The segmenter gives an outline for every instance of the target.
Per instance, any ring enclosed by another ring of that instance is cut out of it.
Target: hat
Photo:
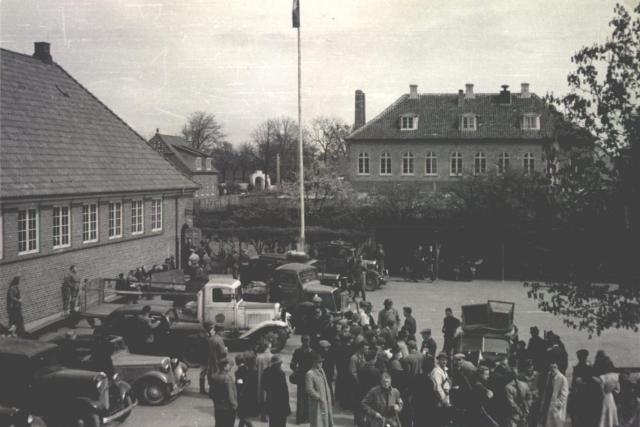
[[[455,360],[462,360],[466,359],[466,358],[465,354],[461,353],[458,353],[453,356],[454,361]]]
[[[327,348],[331,347],[331,345],[329,341],[325,340],[320,340],[318,344],[319,346],[326,349]]]
[[[282,358],[278,355],[276,354],[271,357],[271,365],[274,365],[283,363],[283,362]]]
[[[441,358],[447,359],[448,357],[447,353],[445,352],[441,352],[437,355],[437,359],[443,359]]]
[[[420,334],[423,335],[427,334],[431,334],[432,332],[431,328],[426,328],[422,330],[421,330]]]
[[[585,349],[581,349],[577,351],[576,354],[578,358],[586,358],[589,354],[589,352]]]

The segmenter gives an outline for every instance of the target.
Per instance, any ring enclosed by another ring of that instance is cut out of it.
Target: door
[[[237,328],[236,296],[233,288],[221,287],[211,289],[211,299],[207,307],[207,313],[206,320],[213,323],[223,325],[227,329]]]

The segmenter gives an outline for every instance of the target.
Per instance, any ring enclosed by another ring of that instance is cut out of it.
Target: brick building
[[[36,43],[33,57],[3,49],[0,54],[0,206],[0,322],[7,323],[6,300],[7,288],[12,277],[20,274],[24,317],[29,329],[60,317],[62,309],[61,282],[70,265],[75,264],[82,279],[113,277],[132,268],[159,264],[172,255],[179,259],[181,231],[190,223],[189,213],[197,185],[174,168],[147,144],[141,137],[62,68],[52,61],[48,43]]]
[[[147,142],[151,147],[160,153],[179,170],[200,185],[200,189],[195,193],[196,200],[201,199],[215,199],[218,195],[218,177],[219,173],[213,165],[213,160],[210,155],[200,150],[194,149],[184,138],[177,136],[160,134],[158,128],[155,135]]]
[[[525,173],[544,172],[546,167],[546,152],[552,143],[553,126],[550,114],[539,97],[529,91],[529,84],[523,82],[520,93],[511,93],[505,84],[499,93],[475,93],[473,84],[467,84],[465,91],[461,90],[456,94],[419,94],[417,85],[411,85],[409,93],[402,96],[368,123],[365,119],[365,94],[359,90],[355,92],[355,129],[347,139],[348,157],[347,177],[358,191],[373,192],[382,186],[407,182],[420,182],[430,191],[442,190],[448,185],[466,174],[503,173],[506,169],[520,170]]]

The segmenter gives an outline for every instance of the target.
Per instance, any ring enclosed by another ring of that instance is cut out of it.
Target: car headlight
[[[97,382],[96,383],[96,388],[100,393],[107,389],[109,384],[108,378],[106,374],[102,372],[100,372],[95,378]]]
[[[27,417],[27,425],[31,425],[34,421],[34,419],[33,415],[29,414]]]
[[[121,378],[119,373],[115,373],[112,378],[112,381],[114,382],[118,382],[122,379]]]
[[[171,362],[171,367],[172,365],[175,369],[179,364],[179,359],[177,358],[172,358],[170,362]]]
[[[166,358],[162,360],[161,367],[161,371],[166,373],[170,372],[171,368],[171,363],[170,359]]]

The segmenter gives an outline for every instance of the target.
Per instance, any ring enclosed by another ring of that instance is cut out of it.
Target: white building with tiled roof
[[[61,282],[70,265],[75,264],[81,278],[92,279],[110,277],[140,266],[150,267],[173,255],[179,260],[181,230],[189,225],[193,194],[200,187],[170,164],[139,135],[52,59],[48,42],[35,44],[35,53],[31,56],[0,49],[0,322],[7,323],[5,296],[11,278],[20,275],[24,317],[28,328],[59,317],[62,310]]]
[[[450,94],[420,94],[416,85],[411,85],[409,93],[402,96],[369,122],[365,122],[365,94],[358,89],[355,98],[355,129],[347,139],[349,162],[347,176],[357,189],[369,192],[386,185],[407,182],[419,182],[431,191],[440,189],[468,174],[503,173],[508,169],[529,173],[545,171],[545,150],[553,140],[552,118],[539,96],[529,91],[529,84],[523,82],[520,93],[511,93],[505,85],[499,93],[475,93],[473,84],[466,84],[466,90]]]

